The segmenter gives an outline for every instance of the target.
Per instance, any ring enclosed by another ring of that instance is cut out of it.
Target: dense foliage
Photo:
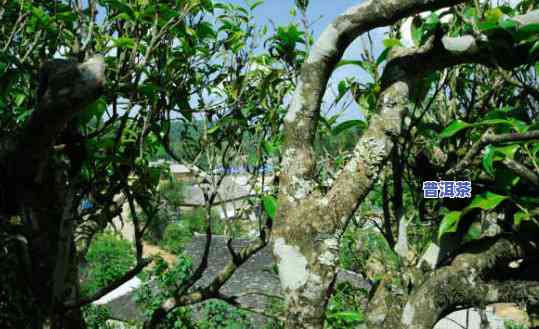
[[[105,286],[116,279],[120,277],[132,267],[135,262],[135,256],[130,242],[123,239],[119,236],[111,233],[104,233],[96,236],[91,245],[85,257],[86,265],[81,274],[83,278],[83,283],[81,287],[81,293],[88,296],[92,295],[101,287]]]

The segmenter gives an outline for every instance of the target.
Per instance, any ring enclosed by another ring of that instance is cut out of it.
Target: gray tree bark
[[[330,191],[324,194],[317,190],[313,177],[316,160],[313,151],[313,142],[322,99],[328,79],[348,45],[360,34],[376,27],[393,24],[399,19],[423,11],[437,9],[458,4],[465,1],[369,1],[351,8],[327,27],[311,50],[298,78],[296,90],[285,120],[285,134],[279,196],[279,205],[274,232],[274,255],[278,265],[280,278],[287,305],[286,328],[323,328],[325,308],[332,290],[338,258],[339,237],[346,227],[349,218],[368,193],[376,180],[393,147],[393,140],[401,134],[401,122],[413,95],[416,81],[429,72],[464,63],[477,63],[489,66],[515,67],[531,60],[525,55],[529,51],[515,46],[514,51],[517,56],[503,56],[503,52],[496,52],[494,41],[472,36],[432,38],[422,47],[415,49],[395,49],[382,74],[382,90],[377,104],[378,112],[370,119],[370,125],[355,147],[352,158],[338,175]],[[383,314],[373,313],[375,318],[382,319],[385,325],[372,328],[402,328],[400,320],[402,308],[391,309],[386,307]],[[414,321],[407,318],[403,323],[411,323],[417,328],[430,328],[427,320],[416,325]],[[389,296],[385,295],[378,298],[384,306]],[[516,19],[524,20],[537,14],[533,13]],[[400,319],[395,321],[385,322],[385,318]],[[430,289],[438,288],[433,284]]]

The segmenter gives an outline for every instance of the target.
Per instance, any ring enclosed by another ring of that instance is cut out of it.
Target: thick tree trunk
[[[77,187],[73,179],[67,180],[68,167],[53,155],[53,146],[58,136],[65,128],[71,118],[100,96],[104,79],[104,62],[102,57],[97,56],[81,64],[70,61],[58,60],[47,62],[41,70],[38,95],[39,107],[33,111],[26,125],[13,140],[10,147],[4,154],[0,154],[0,166],[6,170],[7,181],[1,181],[0,186],[3,191],[14,195],[15,205],[6,205],[11,209],[0,209],[0,213],[7,211],[11,214],[21,214],[25,227],[25,233],[28,244],[30,290],[34,301],[35,309],[28,322],[33,329],[41,329],[45,327],[68,329],[85,328],[80,309],[66,310],[63,306],[65,298],[78,293],[78,264],[73,241],[73,227],[74,215],[77,205],[74,201]]]
[[[318,192],[313,178],[316,160],[313,148],[313,142],[320,113],[320,106],[328,80],[347,47],[356,37],[374,28],[390,25],[414,13],[454,5],[464,1],[459,0],[425,1],[420,0],[386,1],[371,0],[351,8],[326,28],[311,50],[300,72],[295,93],[284,121],[284,138],[282,168],[280,175],[280,187],[279,204],[274,233],[274,254],[278,265],[281,282],[287,305],[286,328],[322,328],[326,306],[332,288],[337,260],[338,238],[345,229],[349,219],[370,190],[393,147],[393,139],[400,135],[402,117],[409,100],[410,82],[418,75],[408,76],[407,68],[411,63],[398,63],[389,66],[389,72],[384,74],[381,96],[378,102],[378,114],[373,116],[368,129],[355,147],[352,158],[338,176],[329,192],[323,196]]]
[[[327,239],[319,241],[309,239],[296,239],[290,234],[287,240],[281,237],[275,240],[274,247],[274,255],[276,256],[281,284],[286,297],[287,311],[285,328],[290,329],[304,328],[309,329],[319,329],[323,328],[326,306],[331,295],[336,277],[336,264],[338,248],[337,239]]]

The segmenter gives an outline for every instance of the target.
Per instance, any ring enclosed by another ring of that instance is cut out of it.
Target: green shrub
[[[184,199],[185,187],[185,183],[178,181],[172,178],[170,181],[164,182],[160,185],[159,190],[161,197],[166,201],[167,205],[175,209],[180,207]]]
[[[177,262],[172,268],[160,257],[155,258],[155,267],[145,272],[142,288],[138,289],[135,295],[135,301],[144,311],[146,317],[150,317],[154,310],[160,307],[165,300],[173,296],[174,292],[190,277],[192,268],[192,263],[190,259],[182,255],[177,257]],[[179,307],[170,312],[162,322],[158,328],[169,329],[196,329],[197,327],[191,319],[191,310],[186,307]],[[154,289],[152,286],[156,285],[158,289]]]
[[[161,205],[151,220],[148,219],[144,213],[141,214],[149,224],[144,238],[152,243],[157,244],[163,239],[163,236],[167,226],[171,223],[175,222],[179,220],[179,208],[184,199],[184,192],[185,186],[183,182],[181,182],[172,179],[162,182],[159,187],[159,196],[161,201]]]
[[[518,323],[510,320],[504,322],[504,328],[507,329],[528,329],[528,327],[524,325]]]
[[[349,284],[345,283],[338,286],[330,299],[326,312],[326,323],[324,328],[329,329],[340,329],[355,328],[365,320],[361,306],[361,300],[366,297],[367,292],[360,289],[355,289]]]
[[[117,329],[113,326],[109,325],[106,321],[110,319],[110,313],[105,306],[90,304],[82,308],[84,318],[88,329]]]
[[[83,272],[85,279],[82,285],[81,290],[83,295],[92,295],[100,288],[105,286],[114,280],[120,277],[130,270],[135,262],[134,252],[130,242],[121,238],[117,235],[110,233],[104,233],[96,236],[91,245],[86,256],[87,265]]]
[[[268,314],[277,315],[281,315],[285,312],[286,308],[285,304],[283,299],[267,296],[266,299],[266,303],[265,312]],[[262,328],[265,329],[284,329],[284,322],[277,318],[270,318],[265,324]]]
[[[206,223],[204,209],[200,208],[194,210],[188,211],[182,214],[179,221],[169,223],[165,228],[162,239],[157,242],[164,249],[172,253],[177,254],[181,253],[185,245],[190,242],[194,233],[206,233]],[[212,224],[212,234],[223,234],[225,226],[222,220],[213,212],[211,216]]]
[[[177,254],[181,253],[185,244],[191,240],[192,234],[191,230],[186,225],[181,222],[177,223],[170,223],[165,229],[163,236],[163,240],[161,240],[160,245],[162,247],[166,250],[172,253]]]
[[[203,311],[203,319],[199,323],[200,329],[245,329],[252,328],[251,324],[245,313],[234,308],[222,301],[212,300],[205,305]]]
[[[204,233],[206,232],[206,228],[205,209],[201,208],[196,208],[196,209],[183,213],[180,217],[180,221],[186,222],[191,232]],[[212,233],[218,235],[224,234],[224,230],[225,226],[224,223],[216,212],[212,211],[210,215],[212,226]]]
[[[356,237],[352,230],[348,229],[345,233],[342,238],[340,243],[339,256],[340,266],[344,269],[356,272],[359,272],[364,261],[361,257],[361,255],[357,252]]]

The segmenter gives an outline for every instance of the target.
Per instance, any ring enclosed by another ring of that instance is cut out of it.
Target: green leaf
[[[531,152],[534,157],[537,156],[537,155],[539,151],[539,143],[534,143],[532,148]]]
[[[479,208],[483,210],[491,210],[497,207],[500,203],[508,198],[507,196],[499,195],[492,192],[488,191],[481,195],[476,195],[470,204],[465,210],[470,210],[475,208]]]
[[[250,9],[253,10],[264,2],[264,0],[256,0],[258,1],[254,1],[254,2],[249,4]]]
[[[478,27],[480,31],[487,31],[497,29],[499,28],[499,25],[495,22],[482,22],[476,25]]]
[[[532,55],[537,51],[539,50],[539,41],[537,41],[533,44],[535,45],[530,49],[529,54]]]
[[[116,38],[112,40],[114,45],[119,48],[126,48],[130,49],[134,48],[135,44],[135,42],[132,38],[126,37],[119,37],[121,38]]]
[[[520,145],[516,144],[512,144],[514,145],[509,145],[495,148],[496,153],[510,159],[514,159],[514,157],[517,152],[520,148]]]
[[[517,29],[515,38],[519,41],[528,40],[529,38],[537,36],[539,32],[539,24],[530,24],[528,25],[522,26],[518,29]]]
[[[383,41],[384,47],[389,48],[397,46],[401,46],[401,41],[398,39],[392,38],[388,38]]]
[[[23,93],[18,93],[15,97],[15,105],[18,107],[22,105],[26,98],[26,95]]]
[[[464,16],[468,18],[472,18],[477,16],[476,12],[476,8],[474,7],[468,7],[464,12]]]
[[[467,241],[476,240],[480,238],[481,234],[481,227],[479,223],[475,223],[471,225],[467,233],[465,239],[466,237]]]
[[[17,115],[16,119],[17,123],[19,123],[23,122],[29,117],[32,112],[33,111],[23,111],[23,112],[18,115]]]
[[[341,80],[338,85],[338,91],[339,93],[335,101],[336,103],[340,101],[349,90],[350,89],[349,85],[346,80]]]
[[[528,33],[532,34],[539,33],[539,24],[529,24],[519,28],[519,32],[524,33]]]
[[[337,68],[347,65],[355,65],[359,66],[363,68],[363,61],[355,60],[342,60],[336,65],[336,69]]]
[[[516,28],[518,27],[518,23],[515,21],[508,19],[504,20],[502,20],[499,24],[499,26],[507,30],[511,30]]]
[[[333,313],[328,315],[328,318],[345,321],[348,322],[360,322],[364,320],[364,318],[362,314],[358,312],[336,312],[338,313]]]
[[[88,109],[87,111],[92,115],[98,120],[101,119],[101,118],[103,114],[106,110],[107,109],[107,105],[106,100],[102,97],[101,97],[95,101]]]
[[[416,45],[420,45],[423,35],[423,31],[424,31],[422,27],[416,28],[412,25],[412,38],[414,42]]]
[[[274,154],[277,148],[271,143],[267,141],[263,141],[262,143],[262,147],[265,153],[270,156]]]
[[[379,65],[380,64],[386,60],[388,56],[390,51],[391,51],[391,48],[386,48],[380,55],[377,59],[376,63]]]
[[[448,213],[447,213],[442,220],[440,227],[439,226],[438,238],[441,238],[444,234],[456,232],[458,225],[462,215],[462,212],[458,211],[452,211]]]
[[[213,134],[219,130],[221,126],[219,124],[215,124],[214,126],[208,129],[207,133],[211,135],[212,134]]]
[[[272,220],[274,220],[276,215],[277,205],[277,200],[272,196],[265,196],[262,198],[263,206],[265,211]]]
[[[494,176],[493,160],[495,152],[495,148],[491,145],[488,145],[485,150],[485,152],[482,161],[483,166],[486,172],[490,175]]]
[[[521,221],[526,221],[530,220],[530,216],[528,212],[522,211],[520,211],[514,214],[514,225],[518,226],[523,222]]]
[[[161,168],[155,167],[148,167],[150,182],[151,185],[154,186],[158,186],[161,176],[161,172],[162,172]]]
[[[336,136],[347,130],[348,130],[354,127],[358,127],[360,130],[364,130],[367,126],[367,122],[360,120],[350,120],[341,123],[335,127],[332,131],[332,135]]]
[[[473,124],[473,126],[492,125],[511,125],[512,127],[513,123],[509,120],[503,119],[488,119],[477,123]]]
[[[484,168],[487,173],[494,176],[494,171],[493,162],[495,161],[502,160],[506,158],[513,159],[516,153],[520,148],[520,145],[516,144],[500,147],[495,147],[491,145],[486,147],[482,162]]]
[[[449,138],[453,136],[462,130],[472,126],[474,125],[468,123],[461,120],[455,120],[439,134],[440,138],[443,139]]]
[[[504,14],[502,10],[499,8],[491,8],[486,11],[484,15],[487,22],[491,22],[496,23],[502,18]]]
[[[525,122],[512,118],[507,119],[495,118],[493,119],[487,119],[477,123],[472,124],[471,126],[476,127],[484,126],[499,125],[504,125],[508,126],[512,128],[519,133],[526,132],[528,128]],[[501,114],[503,113],[498,113]]]
[[[523,132],[524,129],[526,129],[525,124],[518,120],[514,119],[505,119],[496,118],[484,120],[480,122],[471,124],[460,120],[456,120],[454,121],[440,133],[440,138],[445,139],[453,136],[462,130],[472,127],[476,127],[496,125],[505,125],[509,126],[513,128],[518,132]]]
[[[437,13],[433,12],[432,13],[428,18],[425,23],[428,25],[433,26],[433,27],[439,24],[440,22],[439,16]]]
[[[135,16],[134,12],[129,5],[127,5],[125,1],[111,0],[106,0],[105,3],[109,5],[111,9],[118,11],[118,13],[126,13],[131,19],[135,20]]]

